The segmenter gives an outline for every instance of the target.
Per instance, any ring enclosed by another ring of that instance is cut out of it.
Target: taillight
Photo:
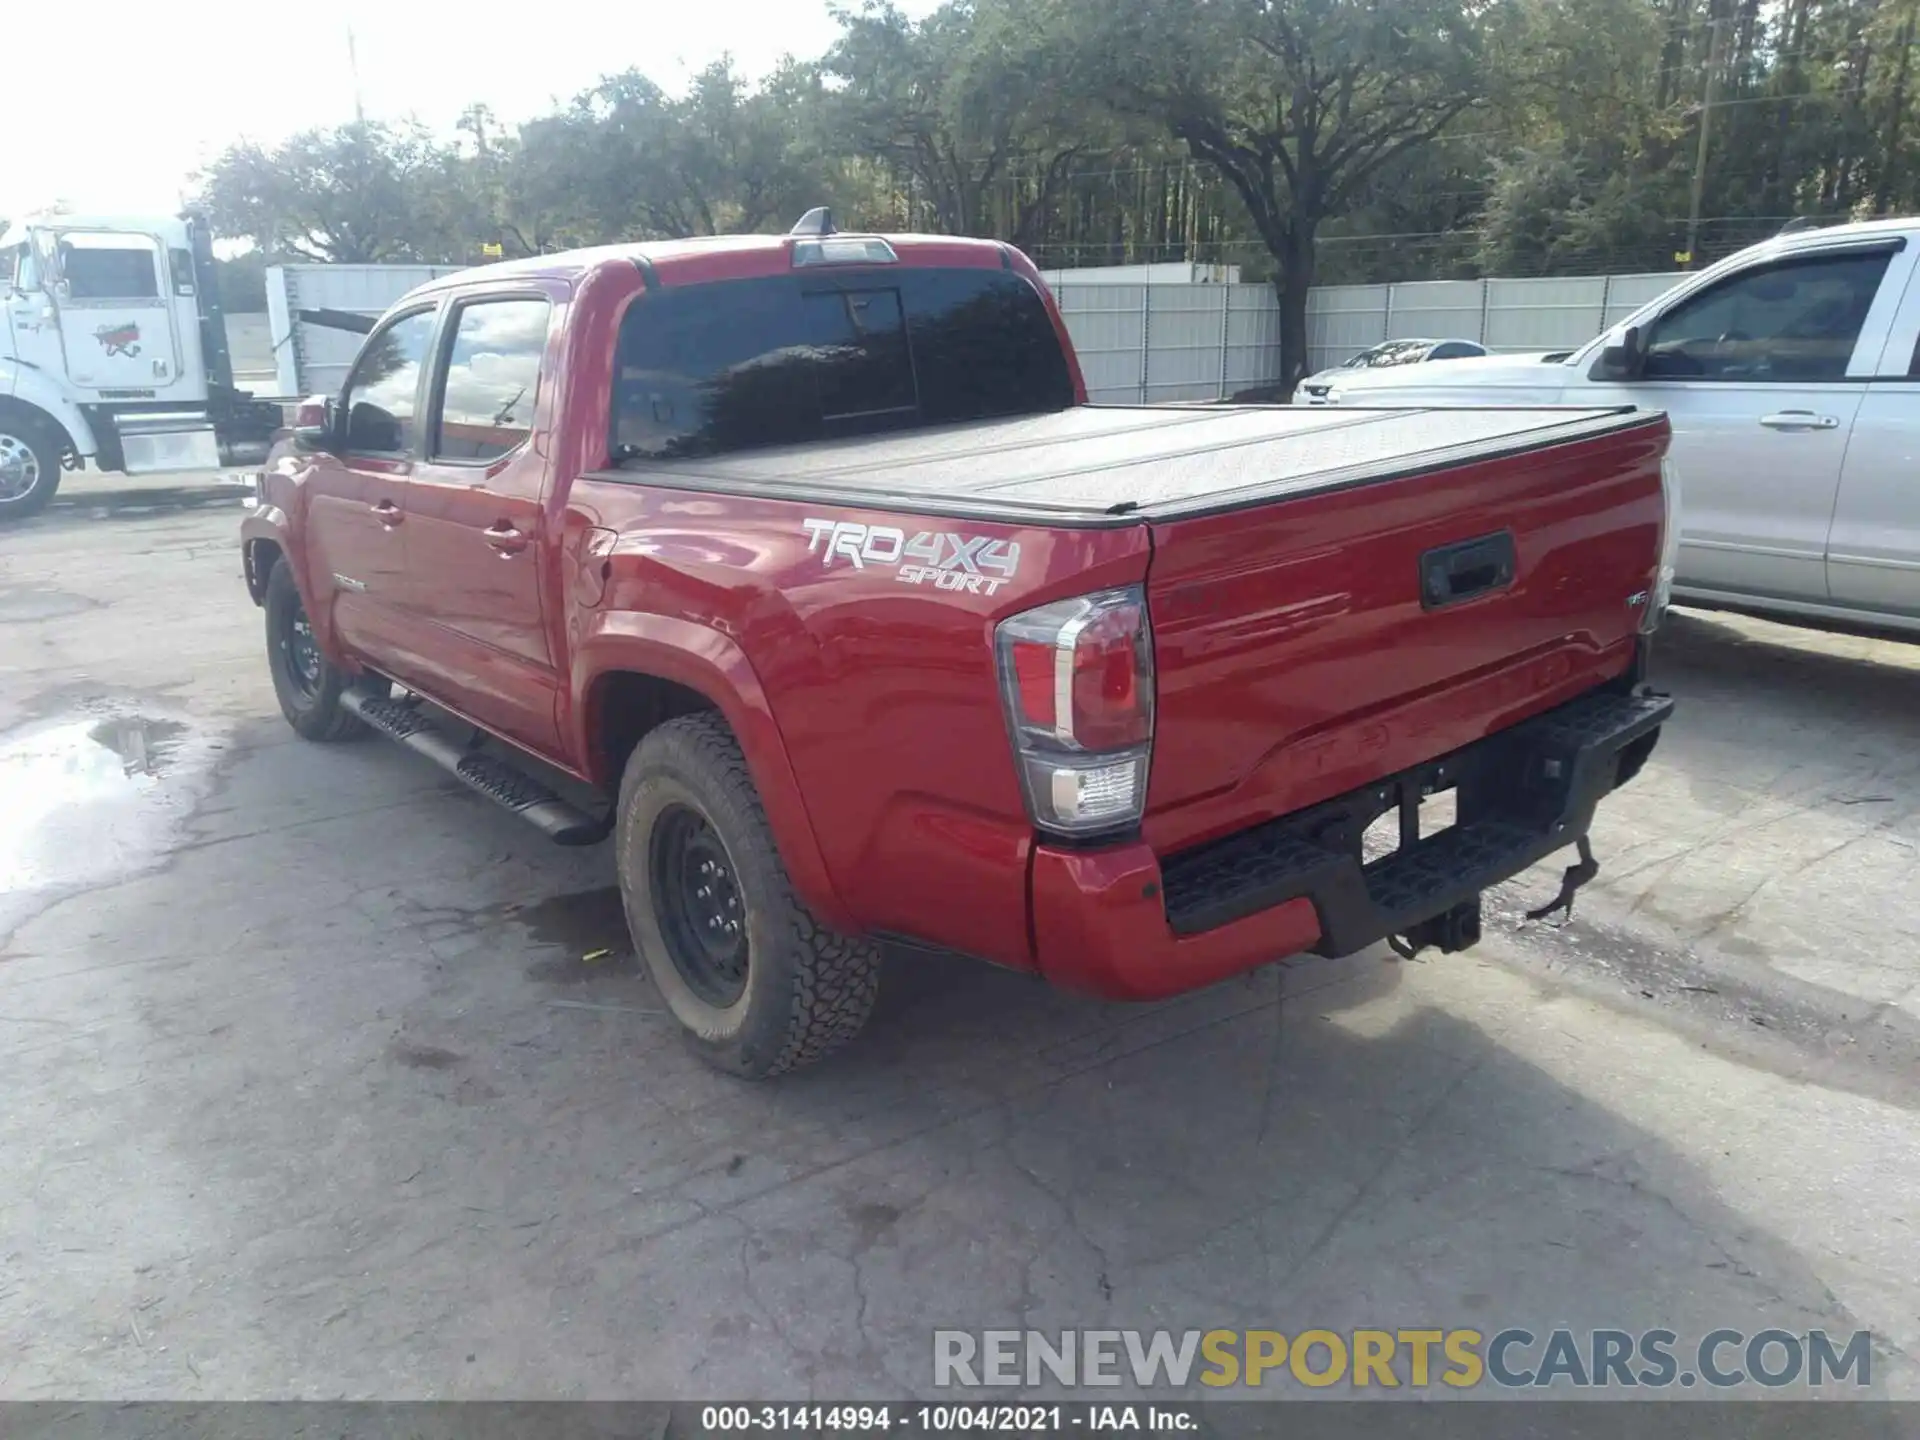
[[[1154,687],[1151,643],[1144,592],[1136,586],[1051,603],[1007,619],[996,630],[997,661],[1003,697],[1029,813],[1037,828],[1076,837],[1126,829],[1138,823],[1143,810],[1152,739]]]

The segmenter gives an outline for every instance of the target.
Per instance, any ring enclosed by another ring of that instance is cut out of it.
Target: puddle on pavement
[[[224,740],[184,720],[103,707],[0,735],[0,931],[9,926],[35,895],[98,882],[142,868],[165,852],[176,828],[206,784]]]
[[[635,959],[617,886],[563,895],[518,908],[509,918],[526,928],[534,941],[561,949],[561,954],[534,962],[526,969],[527,978],[550,983],[581,983],[605,974],[633,971]],[[583,957],[603,950],[609,952],[588,963]]]

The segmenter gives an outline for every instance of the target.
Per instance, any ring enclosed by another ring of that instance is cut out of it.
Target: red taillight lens
[[[1057,652],[1052,645],[1030,641],[1014,641],[1010,648],[1019,713],[1024,721],[1049,731],[1057,725]]]
[[[1151,642],[1144,594],[1138,587],[1097,593],[1038,607],[1002,622],[996,634],[1000,679],[1030,812],[1037,826],[1071,835],[1118,830],[1139,822],[1152,739],[1154,686]]]
[[[1151,733],[1151,706],[1140,680],[1150,665],[1145,646],[1146,632],[1143,607],[1135,602],[1105,611],[1077,634],[1072,648],[1071,731],[1074,742],[1088,750],[1114,749],[1147,741]]]

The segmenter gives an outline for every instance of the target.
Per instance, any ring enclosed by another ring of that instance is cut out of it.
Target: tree
[[[1111,148],[1113,137],[1098,108],[1070,101],[1070,74],[1079,57],[1070,46],[1047,32],[1033,6],[1018,0],[955,0],[916,22],[886,0],[870,0],[860,11],[835,11],[843,32],[820,65],[835,87],[822,98],[823,122],[857,151],[904,176],[935,229],[954,234],[996,233],[1026,247],[1044,237],[1071,173]]]
[[[434,201],[444,182],[446,148],[421,126],[356,122],[332,129],[305,131],[272,148],[244,141],[228,149],[197,177],[199,191],[194,203],[221,235],[249,238],[265,251],[309,261],[359,263],[443,259],[450,242]]]
[[[1497,7],[1464,0],[1249,0],[1108,0],[1095,11],[1058,0],[1065,26],[1085,25],[1109,103],[1126,114],[1156,119],[1197,159],[1213,167],[1228,181],[1276,265],[1280,305],[1282,384],[1289,387],[1307,372],[1307,293],[1315,280],[1316,241],[1323,224],[1354,206],[1384,167],[1435,138],[1485,101],[1484,41]]]

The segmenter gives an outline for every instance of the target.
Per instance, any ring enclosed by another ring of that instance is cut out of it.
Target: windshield
[[[1423,358],[1433,342],[1424,339],[1390,341],[1361,352],[1348,361],[1343,368],[1378,368],[1418,362]]]

